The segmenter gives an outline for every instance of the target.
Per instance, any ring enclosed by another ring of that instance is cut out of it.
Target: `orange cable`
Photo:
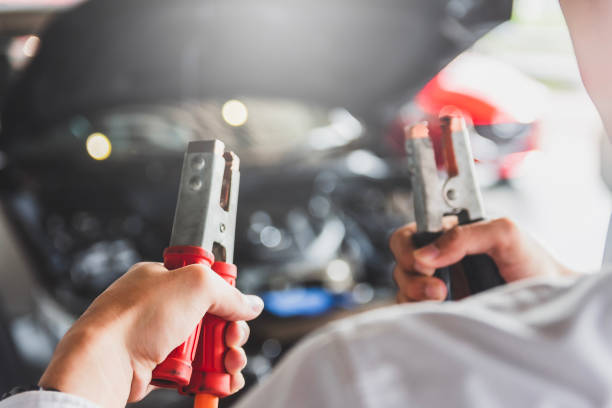
[[[202,393],[200,394],[196,394],[194,401],[194,408],[218,408],[219,398],[211,394]]]

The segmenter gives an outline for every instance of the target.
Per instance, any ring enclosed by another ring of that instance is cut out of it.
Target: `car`
[[[403,107],[387,133],[386,141],[397,154],[404,155],[403,136],[403,129],[418,122],[427,122],[439,167],[443,167],[440,127],[438,114],[444,107],[451,106],[460,110],[469,125],[474,157],[477,162],[477,169],[481,185],[486,187],[512,180],[521,174],[522,164],[531,155],[539,150],[540,142],[540,120],[547,98],[547,90],[545,86],[513,67],[493,58],[468,50],[460,55],[438,73]]]
[[[236,241],[239,288],[265,296],[268,305],[263,317],[252,323],[252,337],[246,347],[250,363],[246,370],[249,385],[265,375],[272,365],[301,337],[330,320],[392,301],[391,258],[386,247],[387,234],[408,218],[410,191],[402,158],[391,156],[383,140],[384,130],[411,96],[434,72],[474,42],[480,36],[510,16],[511,1],[499,0],[484,3],[422,0],[417,2],[346,0],[280,2],[267,0],[247,4],[236,0],[90,0],[57,15],[40,35],[40,45],[34,57],[14,76],[4,99],[0,147],[5,161],[0,172],[0,195],[7,218],[32,267],[32,272],[3,271],[0,280],[11,281],[16,273],[28,274],[36,288],[28,298],[29,310],[16,314],[8,313],[5,321],[22,365],[40,372],[67,326],[105,287],[138,260],[159,260],[169,238],[183,152],[189,139],[219,138],[240,156],[242,177]],[[190,401],[171,391],[149,398],[142,405],[186,406]],[[437,28],[444,25],[464,28],[459,38]],[[16,302],[14,292],[2,291],[3,302]]]

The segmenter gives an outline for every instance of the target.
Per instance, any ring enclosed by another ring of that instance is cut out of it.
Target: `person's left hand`
[[[96,299],[61,340],[48,367],[38,385],[84,397],[104,407],[123,407],[128,402],[137,401],[145,397],[152,388],[149,384],[153,370],[169,353],[189,336],[205,313],[211,313],[231,322],[226,331],[225,340],[229,349],[225,358],[225,368],[231,375],[232,393],[244,387],[244,379],[241,373],[246,364],[246,355],[241,347],[247,340],[249,333],[248,325],[244,322],[258,317],[263,308],[263,301],[256,296],[246,295],[228,284],[211,269],[202,265],[190,265],[170,272],[160,263],[140,263],[135,265]]]
[[[460,261],[467,255],[488,254],[495,263],[502,278],[508,283],[537,276],[567,276],[577,274],[561,264],[532,238],[524,232],[512,221],[506,218],[485,221],[459,226],[455,217],[445,217],[443,221],[445,232],[434,242],[420,249],[414,248],[413,235],[418,231],[415,223],[408,224],[395,231],[390,238],[390,247],[396,261],[393,276],[398,288],[397,299],[399,303],[432,300],[441,301],[447,297],[447,289],[443,281],[434,276],[436,269],[452,265]]]

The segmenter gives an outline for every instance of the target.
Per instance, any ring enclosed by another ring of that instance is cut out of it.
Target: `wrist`
[[[58,345],[50,363],[39,381],[39,386],[46,388],[51,388],[88,399],[93,402],[105,407],[118,406],[124,406],[127,401],[132,374],[130,359],[121,343],[120,337],[112,327],[100,327],[78,321],[73,328],[67,333]]]

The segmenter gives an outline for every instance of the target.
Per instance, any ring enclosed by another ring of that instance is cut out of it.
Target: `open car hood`
[[[42,34],[39,53],[11,89],[4,103],[1,144],[4,148],[23,137],[29,142],[43,131],[74,114],[84,114],[122,105],[176,100],[231,97],[249,95],[298,99],[327,106],[342,106],[365,119],[381,121],[383,112],[393,112],[442,67],[491,28],[510,17],[512,0],[260,0],[256,2],[227,0],[91,0],[58,16]]]

